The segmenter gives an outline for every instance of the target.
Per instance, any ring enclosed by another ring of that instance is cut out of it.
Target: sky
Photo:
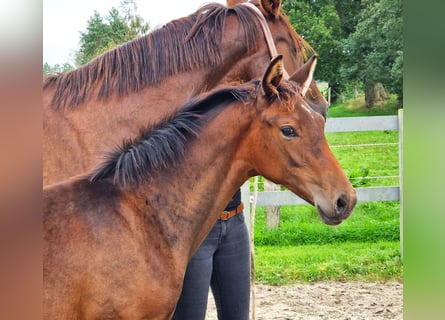
[[[119,8],[120,0],[50,0],[43,0],[43,62],[47,62],[51,65],[69,63],[74,64],[74,53],[78,48],[80,35],[79,31],[85,31],[88,19],[93,15],[95,9],[101,16],[105,16],[112,7]],[[174,19],[189,15],[194,12],[202,5],[209,2],[217,2],[225,4],[227,0],[162,0],[158,1],[150,0],[135,0],[137,7],[137,13],[144,18],[145,21],[149,23],[152,29],[158,26],[166,23]]]

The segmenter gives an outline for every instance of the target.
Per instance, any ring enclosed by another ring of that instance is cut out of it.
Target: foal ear
[[[242,0],[227,0],[227,7],[231,7],[241,3],[243,3],[246,1]]]
[[[272,59],[270,64],[267,69],[263,77],[262,84],[262,88],[264,93],[266,97],[271,97],[279,95],[277,89],[283,77],[284,66],[283,65],[283,55],[279,55]]]
[[[280,12],[281,0],[261,0],[260,3],[261,6],[264,10],[269,16],[273,16],[274,18],[278,18]]]
[[[305,64],[294,73],[294,74],[288,79],[297,83],[301,86],[301,93],[303,97],[304,97],[308,90],[313,79],[313,74],[315,70],[317,59],[317,55],[313,55],[310,59],[307,60]]]

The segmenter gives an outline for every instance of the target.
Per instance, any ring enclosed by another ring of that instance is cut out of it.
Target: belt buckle
[[[227,220],[229,217],[231,211],[222,211],[224,212],[220,215],[219,219],[225,221],[223,220]]]

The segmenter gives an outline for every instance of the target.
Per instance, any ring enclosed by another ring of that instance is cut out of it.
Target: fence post
[[[267,206],[265,207],[266,215],[266,224],[268,229],[276,229],[279,227],[280,221],[280,212],[281,207],[279,206]],[[280,191],[280,186],[264,178],[264,191]]]
[[[250,224],[250,208],[251,204],[250,200],[251,196],[250,189],[250,182],[248,179],[241,187],[241,201],[243,202],[244,206],[244,210],[243,210],[245,217],[246,224],[250,235],[250,229],[251,231]]]
[[[400,224],[400,252],[402,260],[403,258],[403,109],[399,109],[398,112],[399,139],[399,187],[400,209],[400,218],[399,216]]]

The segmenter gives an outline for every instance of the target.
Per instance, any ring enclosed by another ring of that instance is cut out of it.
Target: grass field
[[[398,243],[385,241],[373,243],[354,243],[348,242],[322,245],[288,246],[269,247],[265,246],[257,247],[255,251],[255,278],[257,282],[273,285],[286,285],[298,282],[311,281],[365,281],[380,282],[400,280],[402,276],[402,266]]]
[[[343,103],[334,103],[330,106],[329,110],[328,117],[343,117],[366,116],[391,115],[396,115],[399,107],[397,101],[397,96],[391,95],[389,99],[383,103],[381,103],[369,109],[365,107],[364,94],[360,94],[355,98],[349,99]]]
[[[339,280],[386,281],[402,280],[403,265],[400,255],[400,241],[399,202],[391,201],[387,202],[375,202],[359,203],[349,219],[335,227],[324,225],[321,221],[316,210],[311,205],[281,206],[280,225],[275,231],[267,229],[264,208],[258,206],[255,221],[255,277],[258,282],[277,285],[294,283],[300,281]],[[377,186],[398,186],[398,131],[373,131],[371,132],[339,133],[330,133],[326,135],[330,146],[354,186],[358,187]],[[361,111],[355,112],[340,106],[335,107],[343,117],[345,113],[362,116]],[[395,114],[394,110],[384,110],[383,114]],[[372,115],[379,115],[377,111]]]
[[[280,224],[279,230],[267,230],[264,208],[258,208],[255,223],[255,272],[257,281],[273,285],[294,283],[298,281],[336,280],[352,280],[377,281],[400,280],[402,276],[402,265],[400,255],[399,228],[399,202],[379,202],[359,203],[350,218],[338,226],[332,227],[322,223],[315,209],[308,205],[281,207]]]
[[[335,156],[355,187],[376,186],[393,186],[398,185],[399,177],[398,142],[398,131],[371,131],[367,132],[326,133],[326,136],[329,144]]]

